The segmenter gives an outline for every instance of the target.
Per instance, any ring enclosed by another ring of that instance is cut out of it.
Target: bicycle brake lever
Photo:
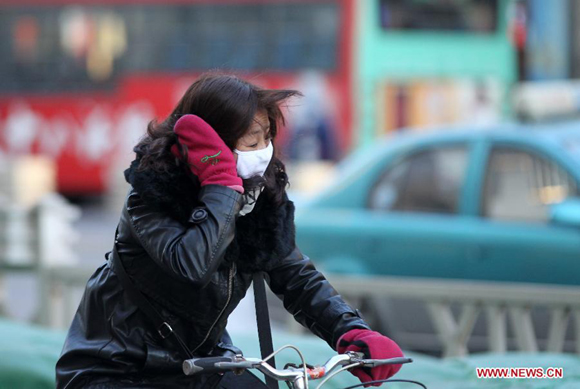
[[[345,353],[350,356],[352,360],[362,360],[365,356],[365,354],[361,352],[349,351]]]

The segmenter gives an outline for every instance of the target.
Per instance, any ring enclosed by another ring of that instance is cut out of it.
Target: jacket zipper
[[[218,316],[211,326],[206,335],[202,341],[191,353],[194,353],[206,342],[210,335],[213,329],[220,319],[228,306],[231,300],[233,292],[233,280],[235,268],[236,267],[235,262],[233,262],[229,272],[228,281],[228,297],[224,306],[220,312]]]

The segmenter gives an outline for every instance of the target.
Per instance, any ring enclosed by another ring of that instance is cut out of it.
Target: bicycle
[[[216,357],[196,358],[185,360],[182,367],[184,374],[189,376],[199,374],[232,371],[236,374],[241,374],[248,369],[255,369],[277,380],[286,382],[290,389],[309,389],[309,380],[325,379],[315,389],[319,389],[333,377],[341,372],[358,366],[371,367],[387,364],[400,364],[411,363],[413,359],[406,357],[383,359],[365,359],[363,353],[357,352],[348,352],[331,357],[324,365],[318,366],[307,365],[301,352],[295,346],[287,345],[282,347],[264,359],[254,358],[247,358],[241,355],[237,355],[233,357]],[[302,365],[298,366],[289,363],[282,369],[273,368],[266,361],[287,347],[297,351],[302,361]],[[386,379],[369,382],[372,383],[406,382],[428,389],[425,385],[417,381],[398,379]],[[370,383],[368,382],[350,386],[344,389],[351,389],[361,387]]]

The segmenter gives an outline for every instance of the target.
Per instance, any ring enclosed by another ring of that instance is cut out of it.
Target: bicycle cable
[[[353,367],[358,366],[361,364],[357,362],[358,363],[353,363],[349,365],[346,365],[328,375],[317,387],[316,389],[320,389],[326,382],[339,373],[345,370],[347,370]]]
[[[263,362],[265,362],[276,355],[283,350],[289,348],[294,349],[298,354],[302,362],[304,373],[304,377],[305,387],[308,387],[308,381],[307,364],[305,359],[303,355],[300,350],[296,347],[288,344],[283,346],[269,355],[265,358],[264,357]]]
[[[302,369],[303,367],[303,365],[302,364],[298,365],[294,363],[287,363],[284,365],[284,369],[288,369],[290,367],[297,369]],[[308,365],[307,363],[307,368],[312,369],[316,366],[309,364]]]

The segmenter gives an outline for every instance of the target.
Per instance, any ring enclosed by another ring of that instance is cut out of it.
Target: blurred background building
[[[41,248],[28,243],[52,241],[49,264],[77,264],[93,270],[111,248],[119,211],[128,188],[122,173],[134,156],[132,149],[152,119],[164,120],[189,85],[204,71],[217,70],[231,72],[267,88],[293,88],[302,91],[305,97],[291,101],[287,108],[288,125],[280,132],[276,144],[289,171],[292,192],[296,200],[317,195],[325,185],[339,179],[334,167],[350,155],[362,152],[395,134],[410,133],[419,136],[436,131],[454,132],[458,127],[476,132],[502,123],[542,119],[556,114],[569,119],[579,114],[580,108],[580,32],[580,0],[99,0],[3,0],[0,4],[0,203],[8,216],[1,218],[4,237],[0,246],[0,262],[6,273],[0,299],[7,315],[28,321],[50,315],[35,296],[46,294],[45,286],[24,270],[38,271]],[[58,220],[37,218],[47,209],[59,210],[65,215],[60,235],[38,235],[38,230],[26,232],[33,225],[57,226]],[[42,204],[45,194],[57,193],[79,204],[80,215],[55,197]],[[463,153],[461,169],[453,158],[449,173],[466,170],[467,153]],[[78,290],[67,303],[74,307],[80,295]],[[510,204],[519,202],[512,194]],[[55,325],[67,327],[66,320]]]
[[[573,0],[529,1],[492,0],[448,1],[405,0],[265,1],[84,1],[5,1],[0,4],[0,149],[3,155],[46,155],[56,163],[58,192],[68,195],[101,195],[110,191],[119,168],[131,158],[131,150],[150,119],[165,117],[189,84],[203,71],[218,69],[235,72],[268,88],[289,87],[301,89],[306,96],[292,105],[288,129],[282,132],[278,143],[288,161],[337,161],[358,147],[368,145],[380,135],[408,127],[423,128],[439,124],[466,123],[488,124],[513,116],[510,94],[517,81],[560,80],[579,76],[579,51],[578,2]]]

